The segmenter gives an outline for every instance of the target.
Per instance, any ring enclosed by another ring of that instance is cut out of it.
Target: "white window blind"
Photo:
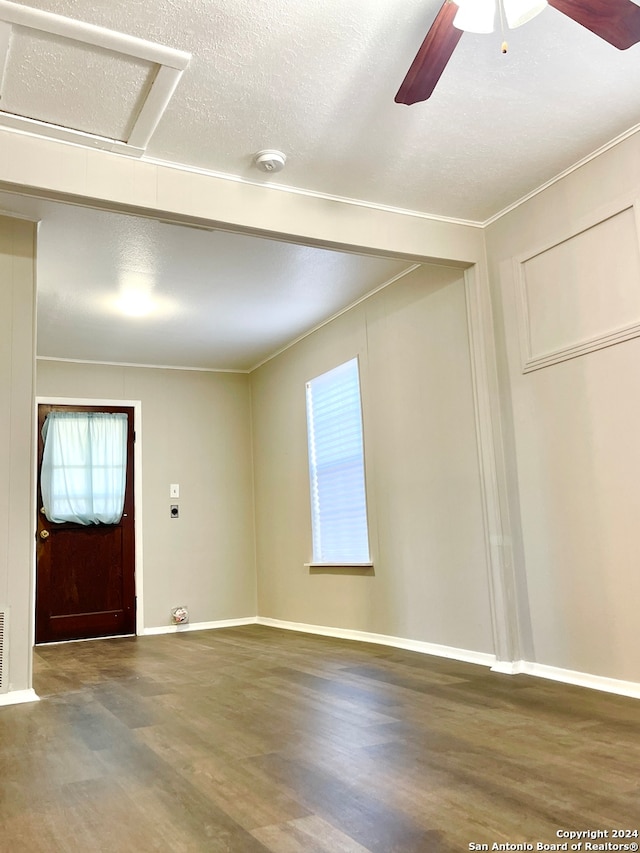
[[[314,563],[366,563],[370,562],[367,520],[361,402],[357,359],[353,359],[308,382],[306,388]]]

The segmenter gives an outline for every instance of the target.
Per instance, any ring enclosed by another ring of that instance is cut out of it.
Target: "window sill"
[[[345,562],[314,562],[304,563],[304,566],[308,568],[373,568],[373,562]]]

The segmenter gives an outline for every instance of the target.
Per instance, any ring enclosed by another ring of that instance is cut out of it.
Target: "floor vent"
[[[7,622],[7,610],[0,610],[0,693],[6,692],[8,688],[8,680],[6,677],[5,662]]]

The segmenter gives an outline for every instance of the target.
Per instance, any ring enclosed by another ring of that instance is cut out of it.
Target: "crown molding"
[[[250,368],[247,372],[251,373],[297,344],[355,307],[399,280],[422,266],[422,264],[413,264],[404,270],[391,278],[372,291],[367,293],[334,314],[328,318],[281,347],[277,350]]]
[[[157,166],[170,168],[180,171],[205,176],[296,195],[370,209],[437,222],[476,228],[483,228],[482,222],[454,217],[450,217],[358,199],[288,185],[255,181],[236,175],[151,157],[145,155],[141,158],[141,162]]]
[[[44,356],[36,356],[36,361],[43,361],[56,362],[102,366],[170,370],[213,373],[242,374],[249,374],[252,370],[242,369],[235,369],[213,368],[169,365],[162,365],[103,361],[65,358]]]
[[[483,229],[493,224],[506,215],[551,187],[582,167],[636,134],[640,131],[640,122],[603,145],[538,187],[492,216],[483,222],[477,224]]]
[[[485,229],[587,164],[631,137],[640,132],[640,123],[638,123],[584,157],[531,191],[484,220],[472,220],[441,215],[336,195],[287,185],[254,181],[232,174],[188,165],[173,161],[150,157],[144,154],[136,159],[145,164],[172,169],[181,172],[198,175],[284,193],[332,202],[440,223],[457,225],[481,230]],[[24,127],[19,128],[4,126],[0,128],[7,132],[42,139],[43,134],[30,131]],[[83,144],[77,140],[51,137],[51,141],[78,148],[96,148],[90,144]],[[160,221],[169,224],[182,224],[189,228],[190,223],[160,217]],[[190,227],[197,227],[203,230],[225,230],[219,227],[195,224]],[[118,151],[109,151],[105,153],[117,154],[122,153]],[[83,204],[77,199],[74,204]],[[19,194],[18,190],[8,190]]]

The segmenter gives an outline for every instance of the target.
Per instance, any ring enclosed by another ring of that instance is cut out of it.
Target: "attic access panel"
[[[73,19],[0,0],[0,126],[135,156],[142,155],[170,100],[184,70],[189,64],[190,54]]]

